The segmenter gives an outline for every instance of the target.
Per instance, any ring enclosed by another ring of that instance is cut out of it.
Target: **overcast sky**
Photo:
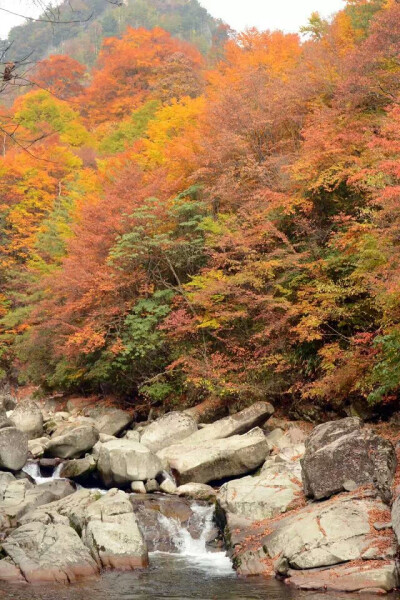
[[[312,12],[317,11],[324,16],[328,16],[344,7],[344,0],[200,0],[200,2],[213,16],[220,17],[235,29],[240,30],[254,26],[260,29],[281,29],[285,31],[296,31],[307,22],[308,18]]]
[[[200,0],[201,4],[208,9],[213,16],[220,17],[235,29],[239,30],[254,26],[260,29],[282,29],[286,31],[297,31],[301,25],[305,24],[310,14],[315,10],[327,17],[344,6],[344,0]],[[32,0],[0,0],[0,7],[26,15],[34,15],[29,6]],[[0,11],[0,37],[6,37],[9,29],[24,20]]]

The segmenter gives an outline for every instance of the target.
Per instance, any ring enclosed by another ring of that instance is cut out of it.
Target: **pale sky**
[[[200,2],[213,16],[221,18],[235,29],[240,30],[254,26],[260,29],[281,29],[285,31],[297,31],[301,25],[305,24],[312,11],[318,11],[324,16],[328,16],[344,7],[344,0],[200,0]],[[0,7],[25,15],[35,16],[35,12],[29,7],[33,0],[0,0]],[[24,20],[0,11],[0,37],[6,37],[10,28]]]

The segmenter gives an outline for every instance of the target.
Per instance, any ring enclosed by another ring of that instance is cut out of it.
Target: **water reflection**
[[[238,578],[233,572],[218,568],[218,561],[213,565],[211,560],[206,569],[204,564],[199,564],[185,557],[157,554],[151,555],[151,568],[145,571],[125,573],[107,573],[97,580],[67,587],[61,586],[15,586],[0,582],[0,599],[5,600],[178,600],[308,600],[350,600],[356,596],[332,594],[306,593],[299,592],[277,581],[267,581],[262,578],[252,578],[246,579]],[[400,595],[390,595],[391,600],[399,600]]]

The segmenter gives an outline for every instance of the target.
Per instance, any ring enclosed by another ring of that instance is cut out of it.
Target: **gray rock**
[[[27,461],[28,453],[28,438],[26,434],[13,427],[8,427],[6,428],[0,429],[0,468],[12,471],[17,471],[21,470]]]
[[[16,398],[12,395],[10,391],[4,391],[0,392],[0,408],[6,411],[13,411],[17,404]]]
[[[92,455],[88,455],[81,459],[74,459],[63,463],[60,474],[61,477],[78,481],[85,481],[93,474],[96,469],[97,462]]]
[[[113,568],[121,570],[130,570],[148,566],[148,557],[147,546],[138,524],[132,505],[127,494],[118,490],[111,490],[99,500],[88,507],[86,514],[87,524],[83,533],[83,539],[102,568]]]
[[[176,485],[171,479],[167,478],[162,481],[160,485],[160,490],[165,493],[168,494],[175,494],[177,487]]]
[[[83,416],[79,416],[73,415],[66,420],[62,419],[62,420],[56,422],[55,427],[50,431],[46,431],[50,423],[45,424],[46,433],[50,434],[53,439],[64,435],[70,432],[82,427],[93,428],[97,429],[95,420],[91,418]]]
[[[22,403],[21,401],[16,407],[11,416],[11,420],[16,428],[25,433],[29,439],[40,438],[43,434],[43,416],[41,410],[35,403],[31,402]]]
[[[96,426],[99,432],[107,435],[116,436],[126,429],[132,422],[133,418],[131,414],[125,411],[119,409],[116,409],[105,412],[96,422]]]
[[[269,452],[269,445],[261,429],[257,428],[246,434],[234,436],[226,439],[208,441],[194,446],[188,446],[180,444],[167,448],[159,453],[160,457],[171,470],[176,473],[180,485],[187,483],[204,483],[225,478],[246,474],[254,470],[262,464]]]
[[[390,518],[390,514],[384,503],[372,494],[363,496],[351,495],[339,496],[329,501],[310,505],[282,519],[270,522],[267,529],[270,533],[256,537],[258,548],[247,549],[245,543],[243,551],[239,550],[236,560],[239,573],[244,574],[264,573],[267,563],[272,560],[273,570],[281,575],[287,575],[290,569],[302,570],[328,567],[351,561],[381,561],[394,560],[396,553],[396,542],[392,530],[376,531],[372,524],[376,514],[384,518]],[[248,531],[243,537],[249,536]],[[266,529],[264,524],[262,531]]]
[[[102,433],[101,433],[99,435],[99,440],[101,443],[105,443],[112,440],[119,439],[115,436]]]
[[[147,492],[145,485],[143,482],[144,481],[135,481],[131,483],[131,489],[133,493],[135,493],[146,494]]]
[[[373,484],[379,491],[386,502],[390,502],[391,494],[391,487],[396,467],[396,457],[393,444],[367,429],[362,429],[360,420],[356,418],[348,418],[316,426],[306,442],[306,449],[302,464],[304,489],[307,496],[317,499],[326,498],[345,489],[350,480],[358,486]]]
[[[270,519],[297,507],[303,496],[301,481],[294,476],[292,471],[286,467],[285,463],[272,463],[267,469],[263,469],[260,475],[252,477],[250,476],[228,482],[221,487],[217,497],[222,508],[227,512],[239,515],[253,521],[260,521],[264,519]]]
[[[99,455],[97,468],[101,478],[106,486],[126,484],[135,481],[144,481],[155,478],[162,470],[162,464],[159,458],[154,454],[144,445],[125,439],[119,439],[101,445]]]
[[[0,497],[0,513],[4,519],[6,518],[9,524],[15,526],[22,517],[27,513],[39,507],[61,499],[75,492],[75,488],[70,482],[62,480],[56,480],[43,483],[38,485],[34,485],[27,479],[12,479],[4,489]]]
[[[371,593],[379,595],[389,592],[398,587],[399,579],[396,565],[394,561],[382,562],[374,565],[373,567],[366,561],[365,565],[354,566],[342,565],[334,568],[326,569],[314,569],[302,571],[289,570],[286,582],[289,585],[299,589],[341,592],[356,592]]]
[[[398,496],[393,503],[392,507],[391,516],[392,526],[397,538],[399,544],[400,546],[400,496]],[[0,490],[1,488],[1,483],[0,485]]]
[[[89,551],[82,542],[79,536],[70,526],[62,524],[45,524],[38,522],[32,522],[13,531],[3,544],[3,550],[29,583],[53,582],[64,583],[71,583],[84,578],[91,577],[98,574],[98,568]]]
[[[148,447],[152,452],[156,453],[165,448],[174,444],[178,443],[188,437],[197,430],[197,423],[192,417],[184,413],[176,412],[171,412],[158,419],[146,427],[141,436],[141,443]]]
[[[258,402],[238,413],[219,420],[209,425],[194,433],[184,441],[185,445],[191,444],[196,445],[203,442],[219,439],[224,439],[236,435],[242,434],[247,432],[253,428],[264,423],[274,412],[274,408],[270,403],[264,402]]]
[[[145,489],[148,494],[151,494],[160,491],[160,487],[156,479],[151,479],[145,482]]]
[[[98,440],[99,439],[99,435],[95,427],[83,425],[72,429],[61,435],[51,439],[46,449],[46,453],[48,456],[57,457],[65,459],[70,458],[76,458],[91,450]]]
[[[50,441],[49,438],[42,437],[34,439],[28,441],[28,449],[33,458],[38,458],[43,456],[46,449]]]
[[[86,516],[88,507],[100,499],[101,495],[98,491],[92,490],[82,489],[58,501],[54,501],[28,512],[19,520],[22,525],[34,522],[40,522],[44,524],[55,523],[67,524],[74,527],[75,530],[82,531],[86,523]]]
[[[134,441],[138,443],[140,442],[140,435],[139,431],[135,431],[131,430],[132,431],[127,431],[125,437],[129,440]]]
[[[2,429],[8,427],[14,427],[14,425],[10,417],[11,416],[10,411],[8,414],[6,411],[0,404],[0,429]]]
[[[27,583],[21,572],[12,562],[10,559],[4,559],[0,561],[0,581],[15,583]]]
[[[181,486],[176,489],[176,493],[178,496],[190,498],[195,500],[206,501],[216,501],[217,492],[210,486],[206,484],[189,483]]]

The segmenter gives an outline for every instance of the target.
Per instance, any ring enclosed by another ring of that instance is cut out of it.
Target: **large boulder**
[[[90,455],[86,455],[84,458],[78,459],[74,459],[64,462],[61,467],[60,473],[60,477],[74,480],[80,482],[84,482],[93,475],[96,469],[97,462],[94,457]]]
[[[0,497],[0,515],[2,515],[2,521],[14,526],[24,514],[38,507],[61,499],[75,492],[75,487],[69,481],[63,480],[55,480],[36,485],[30,482],[29,479],[18,479],[12,478],[2,490]]]
[[[238,413],[219,420],[197,431],[185,440],[184,444],[191,444],[195,445],[207,441],[227,438],[236,435],[242,434],[247,432],[253,428],[263,424],[274,412],[273,406],[267,402],[258,402]]]
[[[95,427],[86,425],[82,425],[72,429],[59,436],[52,438],[49,443],[46,449],[46,455],[53,457],[57,457],[65,459],[79,457],[91,450],[98,440],[99,438],[99,433]]]
[[[99,564],[103,568],[113,568],[121,570],[129,570],[148,566],[148,557],[147,546],[127,494],[119,490],[110,490],[106,495],[88,507],[86,514],[87,524],[83,533],[83,541],[89,548]]]
[[[373,484],[379,491],[386,502],[390,502],[391,494],[391,487],[396,467],[396,457],[394,448],[391,442],[384,439],[368,429],[363,429],[360,420],[356,418],[346,418],[341,420],[325,423],[316,427],[306,441],[306,448],[302,464],[303,482],[306,495],[316,499],[326,498],[344,490],[351,490],[366,484]]]
[[[81,579],[97,575],[99,571],[96,563],[92,557],[88,548],[84,545],[76,531],[68,525],[62,524],[45,524],[38,522],[32,522],[13,531],[3,544],[3,550],[11,561],[20,571],[28,583],[50,582],[71,583]]]
[[[60,500],[55,501],[30,511],[19,519],[20,524],[23,525],[35,522],[40,522],[44,524],[56,523],[72,525],[76,531],[82,531],[86,523],[86,511],[89,506],[101,498],[101,494],[96,490],[82,489]]]
[[[28,453],[28,438],[26,434],[14,427],[7,427],[0,430],[0,469],[4,469],[15,472],[21,470],[27,461]]]
[[[132,422],[133,418],[131,414],[126,411],[118,409],[114,409],[106,412],[96,420],[95,425],[98,430],[100,434],[106,434],[112,436],[116,436],[126,429]]]
[[[98,460],[97,469],[104,484],[109,487],[112,485],[122,485],[136,481],[145,481],[149,479],[154,479],[162,470],[162,462],[156,455],[151,452],[147,446],[127,439],[117,439],[100,445],[98,456]]]
[[[192,417],[184,413],[178,412],[171,412],[161,417],[146,427],[141,436],[141,443],[148,447],[152,452],[156,453],[163,449],[179,442],[187,438],[197,430],[197,423]]]
[[[218,501],[222,508],[227,512],[239,515],[253,521],[260,521],[264,519],[269,519],[298,507],[302,502],[303,497],[301,481],[295,477],[291,469],[283,462],[270,464],[268,468],[264,470],[258,475],[253,477],[249,476],[231,481],[223,485],[218,494]]]
[[[246,434],[234,436],[226,439],[206,441],[195,446],[180,444],[165,449],[158,454],[165,463],[176,475],[180,485],[193,482],[198,483],[206,483],[249,473],[253,471],[262,464],[269,453],[269,446],[262,429],[256,428]]]
[[[358,494],[340,496],[323,503],[312,504],[283,518],[263,522],[260,526],[260,531],[256,532],[252,526],[247,525],[241,535],[235,539],[238,522],[229,518],[232,545],[237,546],[235,554],[236,566],[240,574],[263,574],[272,566],[273,572],[286,576],[290,569],[301,570],[328,567],[351,561],[375,561],[394,560],[396,553],[396,543],[393,531],[389,528],[382,528],[378,522],[390,522],[390,512],[384,503],[371,492]],[[255,547],[246,546],[245,539],[256,539]]]
[[[26,434],[30,440],[41,437],[43,434],[43,414],[39,407],[34,402],[26,402],[24,403],[20,402],[10,416],[12,422],[15,427]]]

